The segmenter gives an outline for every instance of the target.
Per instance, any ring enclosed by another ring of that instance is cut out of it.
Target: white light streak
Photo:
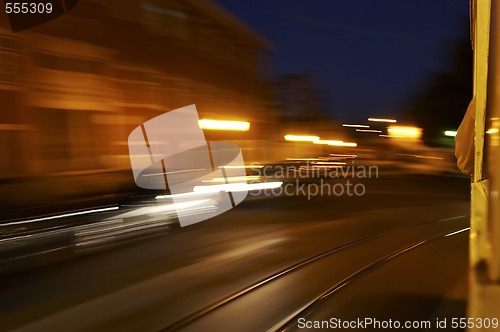
[[[113,207],[101,208],[89,210],[74,212],[57,215],[45,217],[38,218],[27,220],[4,223],[0,224],[0,226],[6,226],[24,224],[42,221],[58,219],[67,217],[71,217],[81,215],[89,214],[93,213],[109,211],[117,210],[119,209],[118,205]]]

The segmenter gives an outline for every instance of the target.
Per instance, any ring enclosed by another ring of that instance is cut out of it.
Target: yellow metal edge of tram
[[[499,136],[492,137],[489,148],[490,156],[489,161],[485,159],[485,135],[487,120],[487,112],[491,118],[493,110],[492,100],[500,99],[493,85],[495,81],[500,84],[500,80],[493,80],[493,76],[500,77],[500,73],[490,72],[494,70],[500,72],[500,61],[496,64],[500,47],[500,3],[494,3],[490,0],[471,0],[471,34],[474,50],[474,97],[476,101],[475,134],[475,155],[474,172],[471,185],[471,225],[469,245],[469,289],[467,309],[467,318],[472,319],[500,319],[500,207],[499,187],[500,171],[500,147],[498,143]],[[492,182],[488,178],[484,166],[488,161],[491,170]],[[485,331],[484,327],[475,326],[467,331]],[[490,146],[493,139],[497,140],[496,145]],[[490,48],[490,39],[494,45]],[[496,51],[491,49],[496,45]],[[500,113],[497,106],[496,112]]]

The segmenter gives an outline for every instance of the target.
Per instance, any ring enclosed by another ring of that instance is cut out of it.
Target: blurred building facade
[[[342,127],[337,123],[333,122],[331,114],[329,114],[329,107],[326,94],[309,74],[301,73],[297,74],[287,74],[279,76],[276,85],[276,95],[278,102],[279,117],[287,127],[287,130],[296,130],[309,131],[308,134],[321,134],[321,132],[331,133],[333,131],[341,131]]]
[[[12,34],[3,15],[0,25],[0,151],[2,158],[0,165],[0,191],[3,205],[47,200],[53,198],[116,192],[133,184],[128,153],[127,138],[132,129],[149,119],[170,110],[195,103],[201,118],[250,121],[251,129],[247,132],[206,132],[207,140],[227,140],[239,143],[242,147],[246,161],[266,160],[272,152],[261,143],[274,139],[276,120],[272,93],[263,77],[267,76],[266,58],[272,45],[222,9],[207,1],[191,0],[172,1],[168,0],[127,1],[117,0],[84,0],[68,14],[29,31]]]
[[[275,82],[275,93],[277,101],[278,119],[283,124],[281,131],[282,135],[290,134],[319,136],[323,139],[338,140],[350,140],[342,125],[333,119],[330,113],[330,107],[325,92],[310,74],[303,73],[281,74]],[[313,145],[301,142],[294,142],[294,151],[296,156],[304,156],[319,155],[334,152],[336,148],[324,146]]]

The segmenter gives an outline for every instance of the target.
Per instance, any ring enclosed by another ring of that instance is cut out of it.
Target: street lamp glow
[[[353,124],[343,124],[344,127],[362,128],[367,128],[371,127],[369,125]]]
[[[379,133],[383,132],[381,130],[377,130],[363,129],[356,129],[356,132],[360,132],[375,133]]]
[[[313,141],[314,144],[323,144],[331,146],[337,146],[352,147],[356,147],[358,143],[346,142],[338,140],[324,140],[318,139]]]
[[[323,140],[319,139],[312,142],[315,144],[323,144],[327,145],[342,144],[343,142],[344,141],[334,140]]]
[[[421,128],[406,126],[392,126],[388,127],[388,132],[391,137],[413,138],[420,138],[422,134],[422,132]]]
[[[319,140],[319,136],[300,135],[285,135],[284,138],[288,141],[311,141],[313,142]]]
[[[270,189],[274,189],[282,186],[283,182],[264,182],[260,183],[238,183],[226,184],[212,185],[198,186],[194,186],[193,191],[195,193],[206,193],[229,192],[237,192],[257,190]]]
[[[454,137],[456,136],[457,132],[455,131],[446,131],[444,132],[445,136]]]
[[[248,131],[250,127],[250,123],[245,121],[228,121],[218,120],[206,119],[202,119],[198,121],[200,128],[204,129],[215,130],[220,130],[243,131]]]
[[[368,121],[377,122],[382,122],[395,123],[398,121],[394,119],[375,118],[368,118]]]
[[[349,142],[343,142],[339,144],[327,144],[330,145],[335,146],[352,147],[357,147],[357,143]]]
[[[495,128],[491,128],[487,130],[486,133],[487,134],[491,134],[498,133],[499,131],[499,129]]]

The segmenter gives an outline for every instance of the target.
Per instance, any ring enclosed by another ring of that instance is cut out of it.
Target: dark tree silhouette
[[[410,115],[420,127],[424,128],[423,138],[425,144],[432,145],[438,144],[438,138],[443,136],[443,130],[457,129],[472,97],[472,89],[473,55],[468,33],[467,32],[462,40],[457,40],[450,43],[446,51],[448,59],[447,63],[450,64],[448,71],[438,72],[432,73],[428,78],[426,83],[419,92],[414,100]]]

